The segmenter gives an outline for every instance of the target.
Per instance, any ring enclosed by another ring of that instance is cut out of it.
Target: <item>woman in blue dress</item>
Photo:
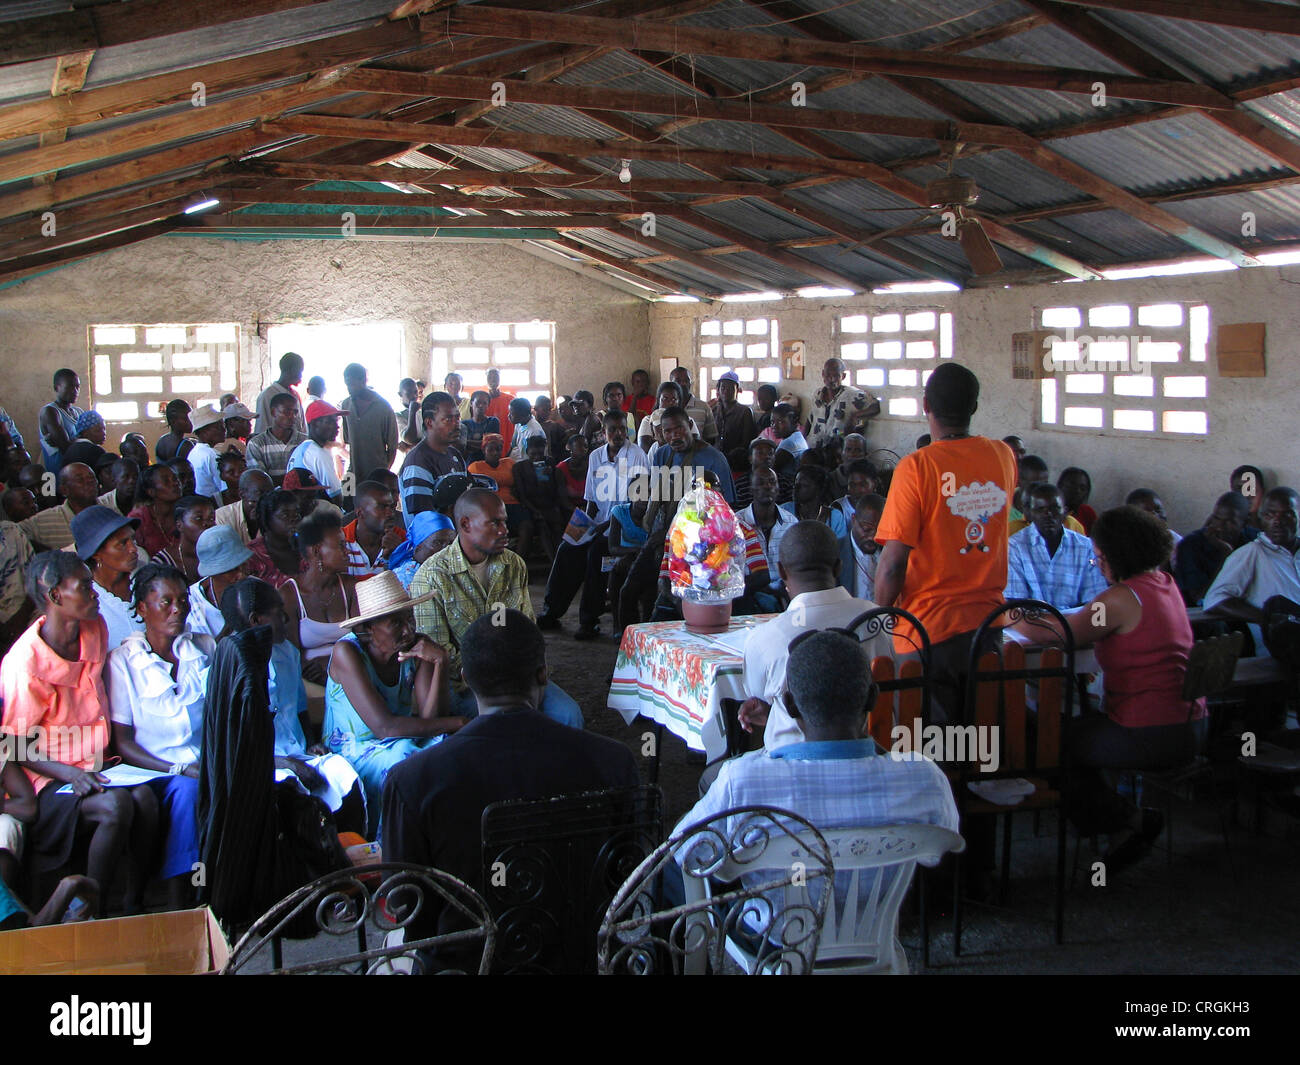
[[[358,614],[340,623],[351,631],[334,645],[328,672],[324,734],[327,748],[347,759],[361,778],[365,791],[372,839],[376,838],[383,785],[389,770],[410,755],[440,740],[466,723],[466,718],[445,715],[451,703],[446,650],[416,631],[413,607],[433,595],[412,599],[394,574],[386,571],[356,585]]]

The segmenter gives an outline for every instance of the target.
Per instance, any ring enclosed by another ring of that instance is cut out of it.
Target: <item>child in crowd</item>
[[[570,512],[564,510],[560,495],[560,474],[547,454],[546,438],[533,435],[526,444],[526,461],[514,463],[515,494],[521,505],[525,507],[549,560],[553,560]]]
[[[487,391],[475,391],[470,398],[471,418],[460,421],[460,448],[467,463],[480,462],[484,460],[483,439],[489,434],[501,434],[499,418],[489,417],[486,412],[490,401]]]

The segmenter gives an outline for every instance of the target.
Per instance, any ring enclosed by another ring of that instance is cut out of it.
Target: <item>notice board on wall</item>
[[[1266,332],[1265,323],[1221,324],[1217,331],[1216,356],[1220,377],[1266,377],[1265,358],[1265,346]]]

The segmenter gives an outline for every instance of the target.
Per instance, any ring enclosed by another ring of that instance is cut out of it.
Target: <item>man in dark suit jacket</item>
[[[552,721],[538,710],[547,680],[544,639],[534,622],[517,610],[505,610],[503,618],[495,612],[482,616],[466,629],[461,646],[462,674],[477,699],[479,716],[439,744],[409,757],[389,772],[383,795],[383,853],[386,860],[436,867],[483,891],[480,820],[487,805],[503,800],[533,800],[639,785],[639,773],[632,752],[621,743]],[[430,923],[421,921],[407,936],[431,934]]]

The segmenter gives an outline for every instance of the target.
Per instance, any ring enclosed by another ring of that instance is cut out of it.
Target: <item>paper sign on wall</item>
[[[1223,377],[1266,377],[1265,360],[1265,344],[1266,330],[1265,323],[1221,324],[1217,330],[1216,352],[1219,374]]]

